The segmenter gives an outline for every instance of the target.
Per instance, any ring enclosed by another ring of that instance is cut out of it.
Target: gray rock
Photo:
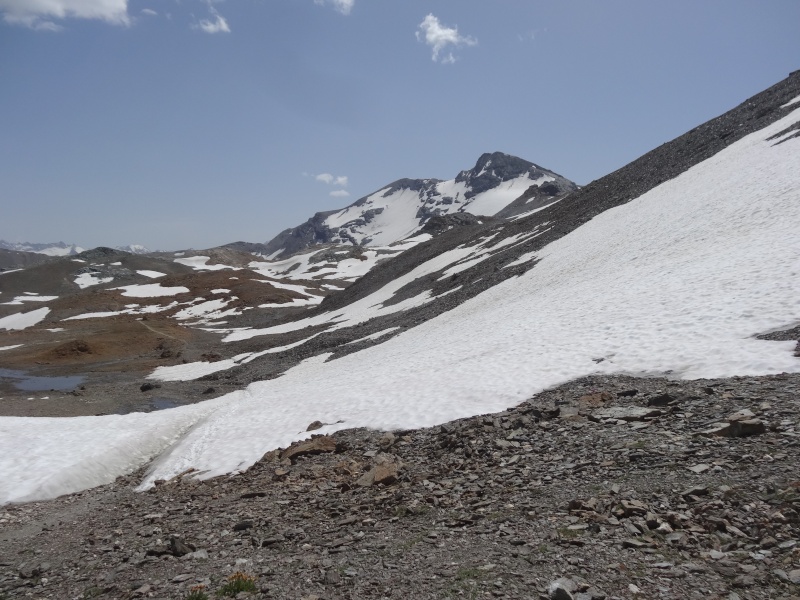
[[[576,592],[578,588],[576,582],[569,578],[560,578],[550,583],[548,587],[548,595],[551,600],[574,600],[573,592]]]
[[[630,407],[617,406],[610,407],[594,412],[593,417],[602,420],[609,419],[623,421],[640,421],[660,416],[664,413],[662,410],[654,408],[630,406]]]

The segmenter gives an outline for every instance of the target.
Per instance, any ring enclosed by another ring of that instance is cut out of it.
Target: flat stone
[[[357,480],[356,484],[363,487],[368,487],[374,485],[390,485],[396,482],[398,478],[400,467],[397,463],[391,462],[386,462],[375,466]]]
[[[616,406],[606,408],[595,412],[593,416],[602,420],[607,419],[611,419],[623,421],[640,421],[645,419],[657,417],[662,415],[663,411],[659,409],[646,407],[626,407]]]
[[[250,492],[241,493],[240,498],[244,499],[248,499],[260,497],[266,497],[268,493],[261,491],[254,491]]]
[[[722,422],[713,424],[706,430],[700,433],[700,435],[709,436],[730,437],[728,438],[747,437],[764,433],[766,429],[764,422],[759,419],[752,419],[748,420],[738,420],[730,422]]]
[[[635,539],[627,539],[622,542],[623,548],[627,548],[638,549],[650,547],[650,544],[641,540]]]
[[[709,470],[711,468],[710,465],[706,464],[699,464],[687,468],[691,471],[697,474],[700,474],[704,472]]]
[[[598,393],[589,394],[579,397],[578,402],[579,410],[584,411],[601,407],[609,402],[614,398],[607,392],[596,392]]]
[[[281,458],[284,459],[293,460],[301,456],[308,455],[313,455],[332,452],[336,452],[336,443],[335,439],[329,436],[320,436],[315,438],[294,444],[288,448],[282,453]]]
[[[172,536],[169,542],[169,552],[175,556],[180,557],[193,552],[195,548],[184,542],[178,537]]]
[[[755,418],[755,413],[748,409],[743,409],[730,414],[726,419],[728,422],[746,420],[750,420]]]
[[[668,405],[676,399],[668,394],[659,394],[661,395],[654,396],[648,399],[648,406],[653,406],[662,407]]]

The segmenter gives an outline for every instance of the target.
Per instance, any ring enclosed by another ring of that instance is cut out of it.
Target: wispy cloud
[[[339,12],[344,15],[348,15],[351,11],[355,3],[355,0],[314,0],[314,3],[321,6],[324,5],[331,5]]]
[[[330,196],[338,198],[349,197],[350,193],[344,189],[349,183],[348,177],[340,175],[338,176],[326,172],[315,175],[305,172],[303,174],[304,177],[312,177],[317,181],[327,185],[336,187],[341,189],[336,189],[329,192]]]
[[[457,59],[451,51],[444,55],[441,53],[448,47],[474,46],[478,43],[476,39],[470,36],[462,36],[458,31],[457,27],[449,27],[442,25],[438,18],[432,14],[428,14],[418,27],[419,31],[416,32],[416,36],[419,41],[422,41],[432,48],[432,61],[444,64],[453,64]]]
[[[214,7],[209,4],[209,10],[211,19],[202,19],[197,23],[192,25],[193,29],[199,30],[209,34],[224,33],[230,33],[230,28],[226,20]]]
[[[147,8],[141,10],[141,13],[148,16],[156,16],[158,15],[157,11]]]
[[[29,27],[37,30],[56,31],[62,28],[53,21],[69,18],[94,19],[118,25],[129,25],[131,21],[127,11],[128,0],[0,0],[0,13],[7,23]]]
[[[325,183],[329,185],[333,185],[340,186],[344,187],[348,185],[348,176],[335,176],[329,173],[322,173],[315,176],[315,180]]]

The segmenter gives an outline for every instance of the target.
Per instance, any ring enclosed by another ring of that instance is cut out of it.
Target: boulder
[[[300,456],[321,454],[322,453],[335,452],[337,447],[335,439],[329,436],[320,436],[294,444],[288,448],[281,454],[281,458],[293,461]]]

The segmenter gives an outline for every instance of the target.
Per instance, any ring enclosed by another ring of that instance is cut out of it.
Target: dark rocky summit
[[[526,175],[533,181],[546,176],[550,180],[541,184],[532,184],[521,199],[503,209],[502,218],[508,218],[546,204],[577,189],[576,184],[561,176],[523,159],[499,152],[483,154],[472,169],[461,171],[453,181],[465,185],[463,197],[444,196],[436,190],[442,179],[400,179],[379,190],[384,198],[405,190],[417,193],[420,205],[416,215],[417,226],[421,228],[433,217],[464,213],[470,213],[469,201],[479,194],[494,189],[503,183]],[[339,210],[318,213],[300,226],[285,230],[268,243],[259,246],[259,254],[270,255],[280,251],[277,257],[286,257],[315,245],[331,243],[359,245],[370,245],[371,238],[354,234],[354,229],[369,224],[384,208],[367,208],[369,198],[376,193],[358,199],[346,209],[363,208],[359,211],[352,211],[355,217],[343,225],[331,228],[326,222],[329,216],[336,214]],[[241,249],[243,243],[239,242],[236,247]],[[531,204],[531,200],[535,200],[538,204]]]

